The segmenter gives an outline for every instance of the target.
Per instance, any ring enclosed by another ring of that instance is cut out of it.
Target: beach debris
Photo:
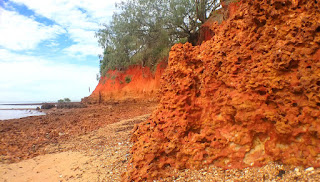
[[[281,178],[285,173],[285,171],[283,170],[279,170],[278,175],[277,176]]]
[[[314,167],[308,167],[310,168],[306,168],[305,171],[308,172],[314,171]]]
[[[55,107],[55,104],[49,103],[44,103],[41,105],[41,109],[50,109]]]

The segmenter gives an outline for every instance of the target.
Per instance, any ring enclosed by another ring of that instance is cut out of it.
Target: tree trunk
[[[188,42],[192,44],[193,46],[197,45],[198,40],[199,36],[199,35],[198,31],[194,33],[190,33],[190,34],[188,38]]]

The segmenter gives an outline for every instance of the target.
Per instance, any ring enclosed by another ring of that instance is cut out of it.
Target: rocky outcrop
[[[307,0],[242,0],[232,16],[220,25],[214,24],[209,28],[215,32],[212,38],[201,45],[193,47],[189,44],[178,44],[172,47],[169,58],[168,66],[161,81],[160,104],[149,120],[135,127],[132,139],[134,143],[131,151],[132,155],[124,180],[143,181],[149,179],[153,179],[170,174],[171,168],[199,168],[206,165],[214,165],[225,168],[240,168],[264,165],[271,161],[276,161],[286,164],[320,167],[320,24],[320,2]]]
[[[127,69],[122,71],[114,70],[109,70],[104,77],[101,77],[99,83],[93,92],[89,97],[83,99],[82,102],[87,103],[101,103],[113,100],[138,99],[152,99],[156,97],[158,89],[160,88],[160,79],[167,65],[167,61],[161,61],[156,67],[153,72],[149,67],[143,67],[136,65],[131,66]]]

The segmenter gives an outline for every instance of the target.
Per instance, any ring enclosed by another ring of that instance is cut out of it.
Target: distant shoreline
[[[7,104],[9,103],[1,104],[0,102],[0,105],[41,105],[45,103],[28,103],[14,104]],[[52,104],[54,104],[53,102]],[[50,104],[51,104],[51,103],[50,102]]]
[[[38,110],[35,108],[3,108],[5,109],[0,108],[0,110]]]
[[[50,104],[60,104],[57,102],[44,102],[40,103],[21,103],[17,104],[3,103],[5,104],[0,103],[0,105],[17,105],[15,106],[22,105],[35,105]],[[66,103],[82,103],[80,102],[63,102]]]

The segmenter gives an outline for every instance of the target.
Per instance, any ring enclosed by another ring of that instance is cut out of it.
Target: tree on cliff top
[[[210,12],[216,9],[220,6],[218,0],[129,0],[116,5],[122,12],[114,14],[110,24],[104,24],[104,28],[95,33],[100,45],[104,50],[103,55],[100,55],[100,73],[103,77],[108,69],[123,69],[130,65],[140,63],[144,66],[154,66],[159,58],[167,56],[170,48],[174,43],[181,41],[188,41],[194,44],[196,43],[197,35],[201,24],[205,22]]]

